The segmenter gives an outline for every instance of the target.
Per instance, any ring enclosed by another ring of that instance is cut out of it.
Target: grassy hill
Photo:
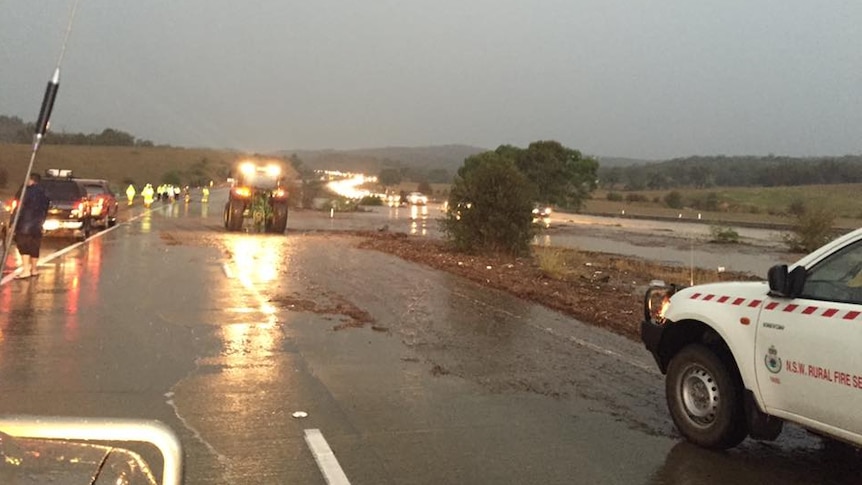
[[[130,180],[139,186],[146,183],[159,184],[167,173],[176,172],[184,184],[197,179],[213,180],[217,183],[224,182],[233,163],[245,156],[241,153],[223,150],[173,148],[115,147],[56,145],[43,145],[38,154],[33,171],[43,174],[47,168],[61,168],[72,169],[76,177],[106,179],[117,188],[124,187],[125,181]],[[8,171],[8,182],[5,187],[0,187],[0,192],[11,193],[23,182],[31,151],[31,146],[20,144],[0,144],[0,165]]]
[[[790,224],[794,222],[792,205],[797,204],[810,208],[822,207],[837,215],[836,226],[847,229],[860,227],[862,223],[862,211],[860,207],[858,194],[862,191],[862,184],[837,184],[833,185],[815,185],[784,187],[720,187],[704,189],[678,189],[672,191],[680,194],[683,208],[679,209],[669,208],[664,202],[665,198],[672,190],[648,190],[615,192],[624,200],[608,200],[609,190],[597,190],[586,204],[585,213],[617,215],[623,212],[631,216],[654,217],[675,217],[680,216],[684,219],[696,219],[698,214],[702,214],[705,220],[712,221],[755,223]],[[714,210],[698,208],[709,196],[715,199]]]
[[[285,150],[277,152],[277,156],[284,156],[288,157],[295,153],[308,166],[315,169],[329,169],[360,172],[375,174],[385,167],[397,167],[401,166],[423,170],[444,169],[453,175],[461,165],[465,158],[488,150],[483,148],[461,145],[446,145],[442,146],[412,147],[392,147],[346,150]]]

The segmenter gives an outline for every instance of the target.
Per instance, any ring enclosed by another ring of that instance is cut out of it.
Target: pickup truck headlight
[[[646,292],[644,300],[644,319],[660,325],[665,322],[665,315],[670,305],[670,297],[679,289],[674,285],[666,285],[661,281],[653,281],[650,285]]]

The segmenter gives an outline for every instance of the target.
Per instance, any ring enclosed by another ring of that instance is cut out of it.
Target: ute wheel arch
[[[672,358],[687,345],[694,343],[700,343],[710,348],[723,359],[728,359],[736,367],[732,352],[723,337],[714,329],[708,325],[698,320],[683,320],[678,322],[667,323],[658,348],[659,363],[661,371],[665,374]]]

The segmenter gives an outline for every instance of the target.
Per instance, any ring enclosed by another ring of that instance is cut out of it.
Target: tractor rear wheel
[[[285,232],[287,224],[288,212],[288,208],[286,204],[277,204],[273,206],[272,214],[272,218],[267,227],[267,232],[282,234]]]
[[[229,200],[225,207],[224,219],[225,227],[228,231],[235,232],[241,230],[243,222],[244,205],[237,201]]]

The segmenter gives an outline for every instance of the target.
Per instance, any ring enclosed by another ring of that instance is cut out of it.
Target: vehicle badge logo
[[[782,362],[774,345],[769,347],[768,352],[765,356],[765,365],[768,371],[774,374],[779,373],[782,369]]]

